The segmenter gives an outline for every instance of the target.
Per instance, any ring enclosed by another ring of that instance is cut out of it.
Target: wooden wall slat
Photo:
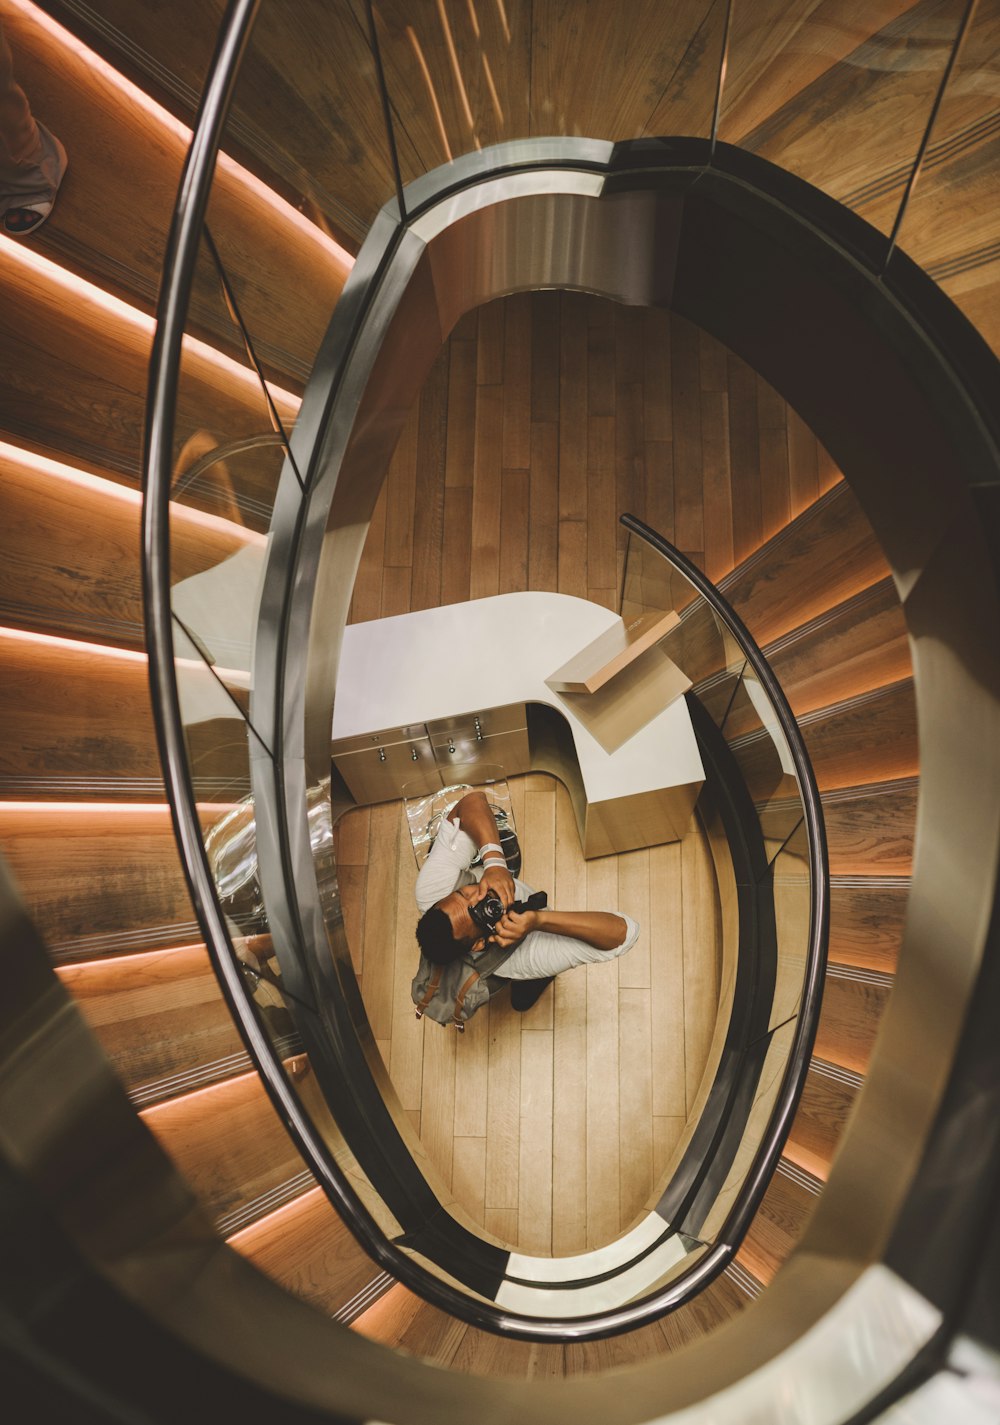
[[[356,1241],[321,1190],[317,1188],[305,1193],[294,1202],[229,1238],[230,1245],[289,1291],[306,1300],[325,1313],[331,1314],[350,1301],[377,1277],[378,1269]]]
[[[204,946],[199,945],[60,968],[60,978],[78,1001],[87,1020],[127,1087],[135,1089],[170,1076],[195,1074],[218,1061],[238,1056],[241,1070],[246,1068],[243,1044],[231,1018]],[[182,1084],[169,1092],[184,1092]]]

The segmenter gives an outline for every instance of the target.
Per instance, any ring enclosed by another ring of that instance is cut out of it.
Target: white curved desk
[[[508,773],[549,770],[566,782],[574,802],[585,856],[595,856],[680,838],[688,824],[705,775],[686,704],[679,698],[653,717],[614,752],[605,751],[575,710],[579,696],[556,693],[544,681],[573,653],[619,622],[616,613],[575,596],[524,591],[352,625],[344,631],[333,719],[334,753],[350,754],[370,742],[369,755],[379,756],[394,737],[417,773],[425,767],[421,730],[447,721],[451,723],[513,705],[542,705],[559,711],[565,726],[549,716],[528,718],[527,765],[504,765]]]

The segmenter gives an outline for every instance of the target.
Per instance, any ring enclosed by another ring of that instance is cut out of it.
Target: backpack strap
[[[475,968],[477,972],[481,977],[485,978],[493,974],[514,952],[517,946],[506,948],[495,946],[489,946],[477,954],[466,956],[464,963],[471,968]]]
[[[479,972],[474,970],[465,981],[456,995],[453,1016],[453,1022],[457,1030],[464,1033],[465,1029],[465,1022],[460,1018],[466,995],[473,985],[480,977]]]
[[[421,1019],[429,1003],[436,993],[441,981],[443,966],[436,965],[433,971],[426,990],[417,1006],[415,1018]]]

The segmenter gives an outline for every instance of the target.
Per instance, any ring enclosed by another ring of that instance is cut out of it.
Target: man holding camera
[[[452,810],[416,879],[416,901],[422,915],[417,927],[417,939],[424,956],[434,964],[444,965],[468,953],[479,953],[489,942],[514,952],[492,973],[511,981],[511,1004],[521,1013],[534,1004],[557,974],[581,964],[600,962],[624,954],[635,944],[640,928],[628,915],[601,911],[561,912],[548,909],[544,897],[511,875],[502,852],[496,821],[485,794],[475,791],[466,794]],[[480,858],[481,869],[471,864]]]

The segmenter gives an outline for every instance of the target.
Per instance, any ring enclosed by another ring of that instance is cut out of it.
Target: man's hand
[[[499,923],[491,940],[504,950],[519,944],[527,934],[540,927],[540,912],[528,910],[521,912],[508,912]]]
[[[513,878],[507,867],[489,866],[485,870],[478,886],[478,892],[471,902],[475,904],[483,899],[492,890],[500,899],[506,912],[516,899],[516,892]]]

